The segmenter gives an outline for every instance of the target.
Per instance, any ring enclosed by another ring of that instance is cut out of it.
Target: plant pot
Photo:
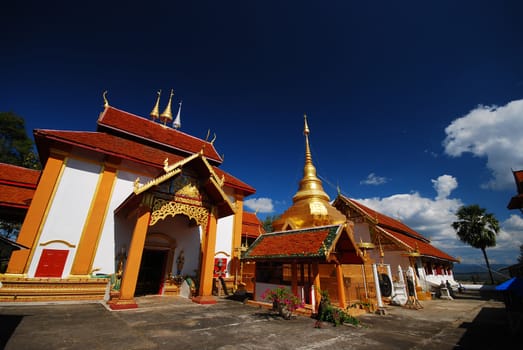
[[[278,303],[277,308],[277,310],[280,316],[287,320],[291,318],[292,312],[287,306],[286,304],[282,303]]]

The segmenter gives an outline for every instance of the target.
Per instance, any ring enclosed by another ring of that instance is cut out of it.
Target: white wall
[[[35,247],[35,252],[31,261],[27,276],[33,278],[41,255],[42,249],[57,249],[70,250],[67,259],[63,272],[62,278],[67,277],[70,273],[76,250],[80,239],[96,188],[101,169],[100,165],[85,162],[69,158],[66,161],[66,165],[58,185],[44,223],[41,234]],[[42,246],[40,244],[55,240],[63,241],[75,246],[73,249],[64,243],[57,242]]]
[[[219,252],[223,252],[226,254],[219,254],[214,257],[221,258],[227,258],[227,276],[230,276],[230,264],[232,256],[233,238],[234,218],[234,214],[226,217],[219,219],[217,225],[217,231],[216,240],[215,253]]]
[[[101,269],[96,273],[111,274],[115,272],[116,259],[115,254],[115,222],[114,211],[133,191],[134,182],[138,175],[122,171],[118,171],[116,175],[116,182],[114,186],[109,205],[103,225],[101,235],[93,263],[93,269]],[[129,240],[126,240],[126,247],[129,247]],[[145,179],[141,181],[149,181]]]

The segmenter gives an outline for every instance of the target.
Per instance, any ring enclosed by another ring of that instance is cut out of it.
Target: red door
[[[60,278],[62,275],[67,257],[68,253],[68,250],[47,249],[43,249],[37,269],[34,277],[56,277]]]

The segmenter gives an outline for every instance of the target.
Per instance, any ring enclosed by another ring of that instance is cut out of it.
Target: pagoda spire
[[[277,219],[273,223],[273,228],[277,231],[281,230],[296,229],[326,225],[337,224],[341,224],[346,222],[346,217],[333,206],[330,203],[329,197],[323,188],[321,180],[316,176],[316,169],[313,163],[312,158],[309,141],[310,130],[307,121],[307,116],[304,115],[305,156],[305,162],[303,170],[303,177],[300,181],[298,190],[293,198],[293,204]]]
[[[303,171],[303,177],[300,182],[298,191],[293,198],[293,202],[295,203],[302,200],[307,200],[311,201],[316,200],[330,201],[329,197],[324,190],[321,181],[316,174],[316,169],[313,163],[312,158],[309,141],[310,130],[307,121],[307,116],[304,114],[304,125],[305,147],[305,163]]]
[[[181,126],[181,111],[182,101],[180,101],[178,111],[175,120],[173,122],[173,126],[175,129],[179,129]]]
[[[151,112],[150,113],[151,118],[154,120],[158,119],[159,117],[159,106],[161,91],[161,89],[157,91],[157,97],[156,102]]]
[[[172,120],[172,109],[171,104],[174,93],[173,89],[171,89],[169,100],[167,105],[165,109],[161,115],[160,114],[160,119],[163,123],[165,126],[167,122]]]

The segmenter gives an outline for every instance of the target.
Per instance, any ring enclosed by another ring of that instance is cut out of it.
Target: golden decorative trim
[[[196,221],[198,225],[202,226],[203,228],[207,227],[208,217],[209,213],[208,209],[183,203],[168,201],[160,198],[156,198],[153,203],[150,224],[149,222],[149,226],[155,225],[159,220],[163,220],[168,216],[174,216],[178,214],[183,214]]]
[[[216,256],[220,254],[222,254],[228,257],[230,257],[230,254],[226,253],[228,252],[223,251],[219,251],[215,253],[215,257]]]
[[[182,171],[181,169],[178,169],[171,171],[152,180],[143,185],[139,184],[140,179],[139,178],[135,179],[133,192],[138,195],[139,194],[145,191],[154,186],[159,184],[168,179],[178,174]]]
[[[64,240],[51,240],[46,242],[40,243],[40,246],[45,246],[54,243],[60,243],[65,245],[71,248],[75,248],[77,246],[75,245],[70,243]]]
[[[361,242],[356,245],[361,249],[374,249],[375,247],[375,245],[373,243],[369,242]]]

